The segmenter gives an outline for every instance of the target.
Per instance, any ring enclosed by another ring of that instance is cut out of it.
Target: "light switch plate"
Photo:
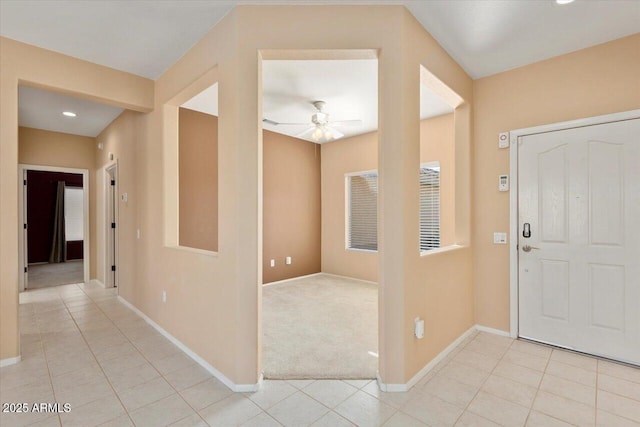
[[[494,232],[494,244],[507,244],[507,233],[505,232]]]

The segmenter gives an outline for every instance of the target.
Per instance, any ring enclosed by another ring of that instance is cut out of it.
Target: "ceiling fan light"
[[[321,126],[317,126],[311,136],[311,138],[315,141],[320,141],[323,137],[323,130]]]

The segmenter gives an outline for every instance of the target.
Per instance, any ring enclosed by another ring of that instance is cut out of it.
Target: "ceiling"
[[[632,34],[640,31],[640,0],[578,0],[568,5],[558,5],[552,0],[475,0],[462,1],[440,0],[419,1],[403,0],[281,0],[277,1],[261,0],[246,1],[238,0],[194,0],[134,1],[112,0],[79,1],[69,0],[41,1],[37,0],[1,0],[0,5],[0,35],[145,77],[156,79],[182,56],[237,4],[404,4],[449,53],[475,79]]]
[[[579,0],[567,5],[559,5],[553,0],[436,0],[422,1],[400,0],[279,0],[175,0],[153,1],[102,0],[86,1],[64,0],[0,0],[0,35],[155,80],[180,58],[237,4],[404,4],[460,65],[475,79],[632,34],[640,32],[640,0]],[[314,111],[311,100],[327,101],[326,111],[333,120],[362,119],[363,126],[338,129],[348,136],[377,129],[377,83],[375,61],[360,60],[337,63],[318,61],[269,61],[264,68],[264,117],[277,121],[307,122]],[[84,135],[95,136],[123,110],[24,87],[20,99],[20,125]],[[440,115],[437,108],[449,108],[438,104],[439,98],[421,88],[421,117]],[[295,136],[305,130],[304,126],[276,127],[265,124],[264,128]],[[206,99],[217,99],[217,95],[206,94],[189,109],[218,108],[207,104]],[[73,108],[79,112],[78,118],[69,119],[60,115],[60,111]]]
[[[118,116],[122,113],[123,109],[94,102],[71,97],[64,95],[24,86],[19,86],[19,126],[28,127],[52,131],[92,137],[96,136]],[[66,117],[61,113],[65,111],[77,113],[77,117]]]
[[[152,79],[156,79],[182,56],[216,24],[233,7],[228,1],[153,1],[105,0],[87,1],[65,0],[44,1],[38,0],[1,0],[0,5],[0,34],[9,38]]]
[[[329,114],[330,121],[351,120],[362,120],[362,126],[335,126],[347,137],[377,130],[378,102],[377,60],[272,60],[263,62],[262,69],[263,80],[262,84],[263,94],[263,117],[278,122],[286,122],[305,123],[298,126],[274,126],[263,122],[264,129],[292,136],[298,135],[310,128],[311,116],[318,110],[310,103],[317,100],[326,101],[324,112]]]
[[[201,92],[183,104],[182,107],[211,115],[218,116],[218,83],[215,84]]]
[[[426,1],[405,1],[407,7],[438,42],[467,72],[472,78],[476,79],[640,32],[640,0],[578,0],[568,5],[559,5],[553,0],[492,0],[470,1],[430,0]]]
[[[362,124],[357,126],[333,125],[347,137],[358,135],[376,130],[378,126],[378,99],[377,60],[270,60],[263,62],[262,70],[263,76],[263,117],[278,122],[288,122],[303,123],[299,125],[275,125],[263,123],[264,129],[291,136],[297,136],[309,128],[312,114],[317,112],[311,101],[321,100],[327,102],[324,111],[330,115],[330,121],[351,120],[362,120]],[[452,112],[453,108],[422,84],[420,95],[420,113],[421,119],[433,117]],[[218,85],[215,84],[182,105],[183,107],[213,115],[218,115]],[[308,137],[303,139],[313,141]]]

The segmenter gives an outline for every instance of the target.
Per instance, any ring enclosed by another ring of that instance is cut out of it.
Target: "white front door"
[[[640,365],[640,118],[520,137],[518,150],[519,260],[519,336]]]

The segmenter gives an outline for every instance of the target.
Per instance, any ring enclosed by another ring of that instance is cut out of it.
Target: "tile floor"
[[[484,333],[477,333],[470,337],[412,389],[406,393],[381,393],[374,381],[335,381],[329,380],[267,381],[257,393],[234,394],[117,300],[112,291],[89,285],[67,285],[22,293],[20,309],[23,362],[0,369],[0,401],[5,402],[69,402],[72,408],[70,413],[0,414],[0,423],[3,427],[28,425],[49,426],[238,426],[399,426],[566,426],[571,425],[640,426],[640,370],[563,351]]]

